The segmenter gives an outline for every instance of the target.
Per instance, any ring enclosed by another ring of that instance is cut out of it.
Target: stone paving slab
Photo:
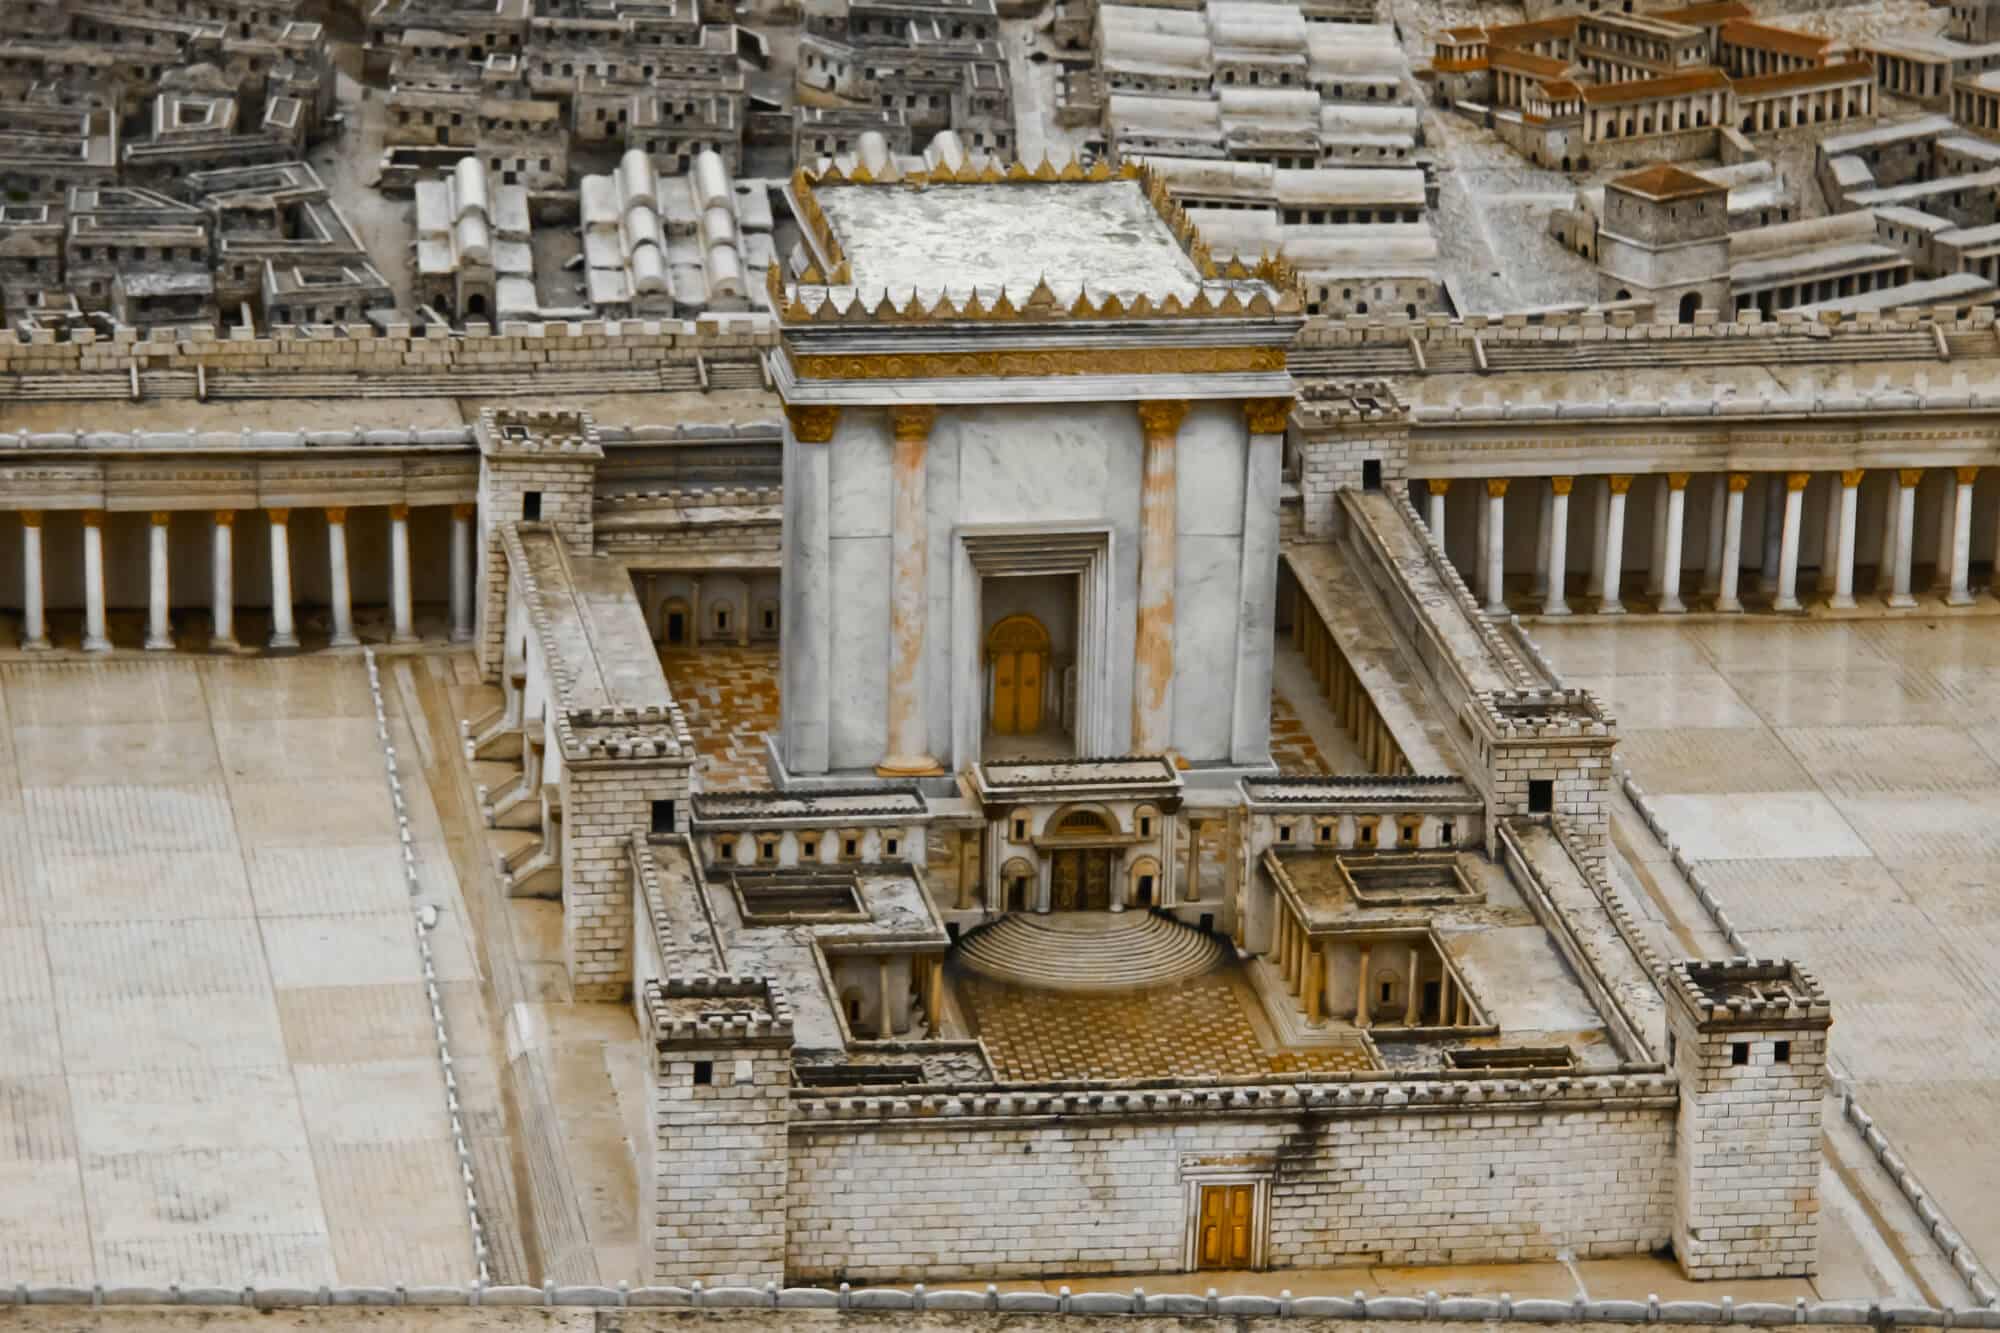
[[[0,1272],[8,1281],[300,1285],[467,1279],[473,1270],[469,1228],[365,671],[357,656],[277,660],[58,661],[0,666]],[[451,864],[434,838],[424,881],[455,902]],[[415,824],[437,821],[420,773],[405,769]],[[471,974],[462,936],[441,951],[441,969]]]
[[[1536,625],[1532,632],[1562,672],[1608,684],[1607,697],[1645,700],[1622,720],[1621,752],[1676,839],[1702,870],[1755,953],[1795,956],[1825,983],[1834,1002],[1833,1052],[1837,1067],[1855,1079],[1861,1101],[1988,1263],[2000,1262],[2000,983],[1991,961],[2000,950],[2000,636],[1991,620],[1784,621],[1756,618],[1725,622],[1622,625]],[[1770,791],[1764,779],[1779,767],[1803,775],[1800,791]],[[1717,679],[1756,715],[1746,724],[1723,701]],[[1727,716],[1727,731],[1696,730],[1705,720]]]

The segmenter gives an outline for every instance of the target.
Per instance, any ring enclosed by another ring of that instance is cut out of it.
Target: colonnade
[[[1346,654],[1302,591],[1296,594],[1292,622],[1292,637],[1324,695],[1371,773],[1388,776],[1404,775],[1413,771],[1386,721],[1380,715],[1369,692],[1349,663]]]
[[[205,522],[209,530],[211,635],[207,647],[219,651],[237,650],[234,577],[234,542],[239,510],[151,511],[147,531],[148,599],[144,649],[162,652],[176,647],[171,617],[170,530],[176,520]],[[291,508],[275,507],[257,511],[268,525],[271,591],[269,649],[291,649],[299,646],[292,589]],[[83,574],[83,651],[97,654],[113,649],[107,628],[105,510],[81,510]],[[22,648],[49,649],[43,510],[19,510],[22,526]],[[449,634],[453,642],[469,641],[473,632],[473,504],[452,506],[449,583]],[[358,644],[354,626],[346,506],[325,507],[333,647]],[[387,505],[389,525],[391,642],[415,641],[408,504]]]
[[[1816,594],[1835,610],[1856,606],[1858,494],[1865,470],[1853,469],[1826,474],[1798,470],[1774,473],[1658,474],[1650,516],[1651,558],[1643,591],[1660,613],[1683,613],[1698,594],[1684,587],[1690,562],[1686,551],[1688,491],[1703,495],[1710,509],[1698,596],[1716,612],[1743,611],[1744,511],[1753,480],[1762,480],[1764,550],[1753,566],[1774,611],[1799,611],[1807,597],[1799,576],[1809,541],[1819,541]],[[1585,609],[1603,615],[1624,613],[1624,597],[1633,593],[1623,567],[1633,473],[1479,480],[1470,585],[1488,612],[1505,612],[1506,495],[1531,488],[1538,497],[1537,550],[1531,603],[1542,615],[1568,615],[1572,559],[1570,506],[1580,484],[1595,510],[1583,544]],[[1916,497],[1927,468],[1887,469],[1889,489],[1872,592],[1893,607],[1915,606],[1913,562],[1928,547],[1916,529]],[[1974,488],[1979,467],[1940,468],[1947,488],[1935,534],[1935,587],[1948,605],[1969,605]],[[1444,544],[1449,478],[1428,478],[1426,520],[1435,541]],[[1817,532],[1806,531],[1804,497],[1815,476],[1827,477],[1823,524]]]
[[[1271,958],[1290,995],[1300,1000],[1308,1024],[1317,1026],[1326,1016],[1327,979],[1334,972],[1333,953],[1337,938],[1315,940],[1287,902],[1280,898]],[[1371,989],[1377,973],[1373,965],[1378,949],[1406,971],[1401,1026],[1411,1029],[1424,1025],[1423,963],[1427,953],[1423,941],[1374,940],[1358,943],[1355,973],[1355,1027],[1365,1030],[1375,1025]],[[1474,1018],[1468,998],[1454,986],[1450,967],[1443,967],[1439,984],[1439,1010],[1435,1026],[1464,1026]],[[1389,952],[1402,945],[1400,958]]]

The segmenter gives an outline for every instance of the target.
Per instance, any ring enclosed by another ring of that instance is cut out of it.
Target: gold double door
[[[1255,1215],[1255,1186],[1247,1184],[1221,1184],[1201,1186],[1197,1238],[1197,1266],[1203,1269],[1250,1268],[1254,1257]]]
[[[1002,735],[1026,735],[1040,731],[1043,721],[1043,698],[1051,641],[1045,628],[1032,615],[1014,615],[997,622],[989,633],[986,650],[993,669],[992,732]]]
[[[1056,911],[1089,910],[1108,910],[1111,904],[1112,852],[1107,849],[1074,849],[1053,852],[1051,867],[1051,906]]]

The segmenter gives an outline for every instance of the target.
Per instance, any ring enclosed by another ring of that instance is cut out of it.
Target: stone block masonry
[[[480,555],[477,573],[478,623],[477,644],[481,677],[496,682],[503,665],[503,644],[509,570],[499,528],[509,522],[537,522],[548,525],[574,554],[589,555],[594,539],[594,478],[604,454],[595,425],[588,413],[485,408],[475,429],[481,454],[479,488]]]
[[[674,801],[676,810],[688,808],[692,758],[683,752],[659,760],[613,759],[587,764],[564,762],[561,783],[564,835],[562,865],[565,962],[577,1000],[623,1000],[632,986],[632,873],[627,844],[633,831],[649,827],[654,801]]]
[[[903,1116],[824,1125],[809,1117],[792,1128],[787,1269],[792,1280],[1019,1277],[1072,1272],[1154,1273],[1191,1267],[1191,1227],[1203,1181],[1254,1182],[1268,1236],[1262,1252],[1266,1267],[1311,1267],[1368,1261],[1402,1264],[1502,1262],[1648,1252],[1666,1243],[1672,1219],[1673,1092],[1666,1080],[1634,1078],[1585,1102],[1505,1097],[1475,1109],[1414,1109],[1402,1088],[1346,1113],[1211,1111],[1156,1118],[1109,1114],[968,1120],[975,1107],[924,1124]]]

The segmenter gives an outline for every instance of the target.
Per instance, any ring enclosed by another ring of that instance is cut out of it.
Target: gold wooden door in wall
[[[1253,1184],[1201,1186],[1197,1244],[1197,1264],[1204,1269],[1246,1268],[1252,1264],[1255,1225]]]
[[[1080,905],[1086,910],[1108,910],[1111,904],[1111,854],[1107,851],[1082,851],[1083,869],[1083,882]]]
[[[1051,641],[1043,625],[1031,615],[1017,615],[1004,618],[990,630],[986,647],[993,669],[992,730],[998,734],[1030,734],[1039,730],[1042,723],[1042,695]]]

